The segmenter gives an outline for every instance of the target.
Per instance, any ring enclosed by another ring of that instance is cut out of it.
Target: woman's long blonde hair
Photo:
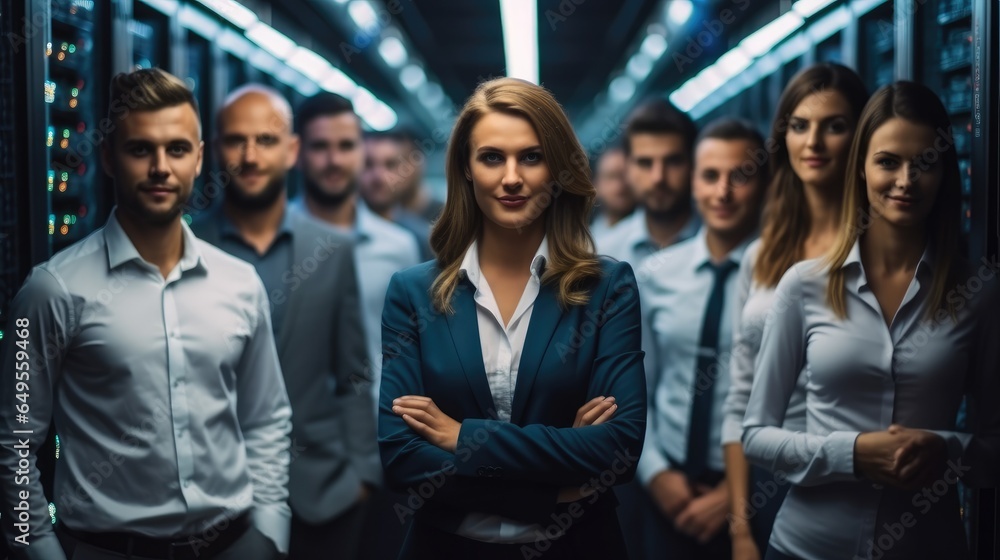
[[[544,219],[550,255],[541,282],[558,284],[558,299],[562,307],[585,304],[588,300],[587,285],[602,274],[587,221],[597,196],[591,180],[588,159],[560,105],[545,88],[514,78],[499,78],[482,83],[468,100],[458,117],[451,136],[446,157],[447,199],[441,216],[434,225],[430,238],[440,271],[432,286],[432,300],[438,312],[449,313],[453,311],[451,300],[460,280],[459,271],[465,252],[482,230],[483,215],[476,202],[472,183],[467,177],[470,161],[470,136],[475,125],[487,113],[498,112],[523,118],[531,124],[540,140],[542,155],[553,179],[545,201],[540,194],[541,214],[534,219]]]
[[[948,286],[955,282],[954,256],[957,252],[960,227],[961,195],[961,180],[949,115],[938,97],[927,87],[914,82],[900,81],[880,88],[864,108],[852,144],[848,161],[844,197],[841,213],[841,231],[827,259],[830,268],[827,295],[827,302],[838,317],[846,317],[845,276],[843,265],[855,244],[869,226],[861,222],[880,218],[872,215],[863,173],[871,137],[876,130],[891,119],[896,118],[931,127],[942,141],[943,150],[936,141],[933,150],[921,156],[918,165],[940,165],[942,169],[941,183],[924,229],[934,260],[933,279],[925,318],[930,319],[940,309],[944,309]]]

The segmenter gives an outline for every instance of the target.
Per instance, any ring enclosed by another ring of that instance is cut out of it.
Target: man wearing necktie
[[[648,492],[645,539],[632,554],[632,558],[729,559],[731,554],[725,523],[729,504],[721,448],[722,403],[729,387],[728,370],[731,329],[737,274],[744,250],[755,235],[767,180],[766,170],[749,157],[764,145],[753,125],[726,118],[708,125],[698,137],[694,154],[693,195],[704,225],[695,237],[654,254],[639,267],[637,275],[643,311],[643,347],[645,351],[649,404],[646,439],[638,468],[638,477]]]

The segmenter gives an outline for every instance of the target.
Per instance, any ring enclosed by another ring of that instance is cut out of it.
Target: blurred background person
[[[365,168],[360,181],[360,194],[365,203],[371,211],[385,219],[393,222],[410,231],[416,238],[420,248],[420,260],[425,261],[434,258],[429,243],[430,224],[420,216],[411,213],[402,208],[399,203],[405,181],[404,172],[410,172],[414,167],[404,165],[403,154],[403,141],[400,136],[388,133],[366,133],[365,138]]]
[[[753,163],[748,154],[764,148],[763,137],[748,123],[731,118],[710,122],[699,135],[695,148],[692,187],[694,200],[703,225],[696,236],[654,254],[637,271],[643,311],[643,343],[651,392],[645,443],[637,474],[647,493],[643,506],[643,540],[630,555],[636,559],[710,560],[731,558],[731,548],[727,524],[729,496],[720,444],[723,416],[722,405],[729,388],[728,368],[731,344],[731,320],[735,308],[736,272],[746,247],[755,237],[767,181],[767,168]]]
[[[192,228],[201,238],[254,265],[263,282],[269,298],[278,353],[292,410],[292,435],[296,455],[290,466],[289,495],[292,517],[289,559],[296,560],[316,559],[335,550],[337,558],[358,559],[359,537],[368,497],[381,482],[371,391],[359,389],[358,380],[363,378],[367,356],[352,243],[350,238],[303,214],[287,211],[286,181],[289,170],[296,164],[300,139],[292,132],[293,120],[291,106],[275,89],[252,83],[229,94],[218,115],[215,146],[223,167],[231,173],[222,206],[195,221]],[[303,268],[310,259],[317,264],[314,270]]]
[[[753,159],[773,169],[760,239],[748,247],[739,271],[733,327],[733,349],[730,367],[730,390],[726,402],[722,437],[731,502],[731,530],[734,560],[759,560],[765,552],[773,522],[790,484],[766,469],[748,465],[740,443],[743,422],[766,316],[775,307],[774,290],[784,272],[798,261],[820,257],[829,250],[840,229],[840,212],[847,159],[857,120],[869,95],[855,72],[838,64],[822,63],[803,70],[788,85],[780,98],[770,132],[770,152],[758,151]],[[784,428],[796,431],[805,431],[805,375],[801,375],[784,417]]]
[[[694,236],[700,227],[700,220],[693,208],[691,194],[691,175],[693,147],[697,130],[691,119],[665,99],[655,99],[645,102],[632,111],[627,119],[623,148],[626,158],[626,182],[632,190],[638,207],[631,215],[619,222],[613,231],[598,239],[598,252],[639,267],[642,260],[661,249]]]
[[[426,153],[413,135],[409,134],[402,134],[403,156],[406,171],[403,175],[402,188],[399,201],[404,211],[422,218],[429,223],[433,224],[438,218],[443,210],[445,204],[433,197],[430,190],[424,182],[426,159]]]
[[[623,219],[632,213],[636,205],[634,196],[625,179],[626,161],[624,150],[619,147],[612,147],[601,154],[598,158],[594,175],[594,183],[597,194],[596,211],[590,228],[595,240],[603,237],[617,224]]]

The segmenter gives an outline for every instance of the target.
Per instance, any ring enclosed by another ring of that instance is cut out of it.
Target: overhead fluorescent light
[[[755,58],[763,55],[770,51],[773,47],[788,37],[804,23],[803,17],[793,11],[789,11],[759,29],[741,41],[739,45],[749,57]]]
[[[648,76],[653,67],[653,61],[646,53],[639,51],[631,56],[626,66],[626,71],[631,77],[640,82]]]
[[[224,18],[243,30],[250,28],[258,19],[254,12],[234,0],[198,0],[201,4],[211,9]]]
[[[246,37],[271,54],[280,59],[288,57],[297,46],[295,42],[269,25],[259,22],[245,32]]]
[[[262,49],[255,49],[247,59],[250,64],[262,71],[272,75],[276,74],[282,66],[281,61]]]
[[[693,11],[693,6],[690,0],[673,0],[669,3],[668,12],[668,20],[676,26],[680,27],[681,26],[688,21]]]
[[[179,4],[177,0],[143,0],[144,3],[154,8],[167,15],[172,16],[177,12]]]
[[[242,59],[247,59],[252,52],[257,49],[244,35],[235,33],[231,28],[223,28],[215,39],[215,43],[224,50]]]
[[[328,75],[323,81],[319,83],[320,87],[327,91],[349,97],[353,94],[357,86],[355,82],[343,72],[339,69],[335,67],[331,67],[328,71]]]
[[[410,64],[403,68],[400,74],[400,81],[405,88],[410,91],[415,91],[421,87],[426,81],[426,75],[423,69],[415,64]]]
[[[378,18],[374,9],[368,0],[352,0],[348,6],[348,13],[359,29],[368,30],[378,26]]]
[[[390,67],[397,68],[401,67],[406,62],[408,55],[405,47],[400,39],[394,36],[388,36],[379,43],[378,50],[379,54]]]
[[[178,13],[178,20],[181,25],[203,37],[212,41],[222,28],[215,19],[206,15],[206,13],[188,4],[184,4],[180,9]]]
[[[612,100],[617,103],[623,103],[631,99],[635,92],[636,83],[630,77],[626,76],[619,76],[613,80],[609,86],[609,94]]]
[[[537,6],[535,0],[499,0],[504,43],[504,48],[507,76],[522,79],[535,84],[539,83],[538,35],[537,22]]]
[[[738,75],[751,65],[752,59],[740,48],[734,48],[720,57],[714,65],[721,69],[727,77],[732,77]]]
[[[324,58],[310,49],[298,46],[286,60],[288,66],[298,71],[315,82],[320,82],[325,78],[331,67],[330,63]]]
[[[804,18],[808,18],[834,2],[834,0],[799,0],[792,6],[792,10],[796,12]]]
[[[380,131],[390,130],[397,124],[398,120],[396,113],[389,106],[384,103],[379,101],[376,107],[371,110],[362,117],[369,126],[375,130]]]
[[[652,33],[647,35],[641,44],[640,51],[645,53],[651,58],[655,60],[659,58],[666,50],[668,45],[666,39],[661,35],[657,33]]]
[[[444,93],[442,88],[437,82],[428,82],[418,91],[418,98],[425,107],[432,108],[437,107],[444,99]]]

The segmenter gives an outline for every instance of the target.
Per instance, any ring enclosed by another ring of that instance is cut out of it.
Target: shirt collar
[[[242,234],[224,211],[221,208],[218,213],[218,220],[220,237],[227,237],[242,241],[244,240]],[[293,230],[291,224],[291,208],[286,208],[278,228],[275,238],[276,241],[283,236],[293,237]]]
[[[695,270],[699,270],[706,266],[715,264],[712,259],[707,243],[707,229],[702,225],[691,240],[693,244],[691,258],[690,262]],[[742,261],[743,256],[748,246],[756,237],[756,235],[750,235],[735,247],[725,256],[724,260],[733,262],[738,266]]]
[[[482,273],[479,264],[478,240],[474,240],[465,253],[460,268],[460,272],[478,289]],[[549,250],[546,235],[541,242],[530,264],[530,272],[533,278],[539,281],[544,269],[545,265],[549,257]]]
[[[109,270],[113,270],[126,262],[137,261],[148,264],[141,256],[117,219],[116,214],[117,207],[114,207],[103,230],[108,256]],[[186,222],[182,218],[181,223],[183,239],[183,253],[179,263],[180,271],[186,271],[199,267],[208,270],[201,253],[197,239]]]
[[[334,225],[326,224],[341,232],[352,236],[355,241],[367,241],[373,238],[377,238],[377,232],[373,231],[376,218],[363,202],[359,194],[356,198],[356,215],[353,227],[349,228],[345,228]],[[289,210],[293,210],[301,213],[307,216],[311,215],[305,201],[305,195],[301,195],[289,201]]]
[[[632,221],[626,224],[629,229],[628,246],[634,250],[646,248],[654,252],[661,249],[653,240],[646,225],[644,209],[639,208],[627,219]],[[700,215],[693,209],[687,222],[678,232],[675,238],[675,244],[692,238],[697,235],[702,226]]]
[[[845,285],[852,286],[855,292],[860,292],[862,288],[868,285],[867,279],[860,256],[860,236],[850,250],[841,268],[847,273],[848,277],[853,273],[855,277],[852,283],[845,279]],[[933,252],[930,242],[925,247],[925,248],[917,265],[915,275],[919,288],[919,282],[921,278],[928,274],[933,274]]]

